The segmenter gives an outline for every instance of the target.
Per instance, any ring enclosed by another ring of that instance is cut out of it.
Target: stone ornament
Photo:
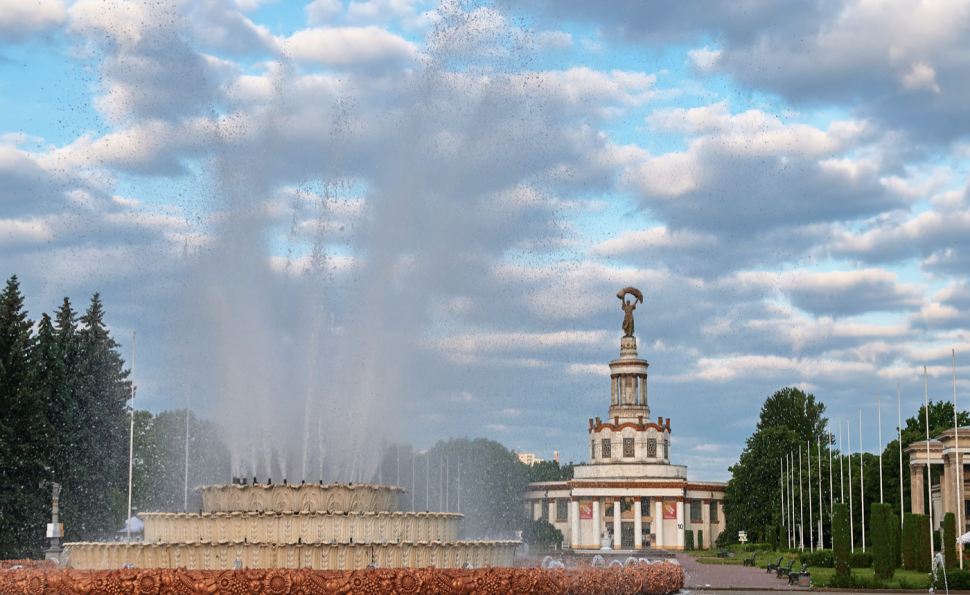
[[[636,308],[636,302],[643,303],[643,296],[641,291],[636,288],[631,286],[618,291],[617,296],[622,302],[621,308],[625,313],[622,328],[626,337],[633,337],[634,333],[634,323],[633,312]],[[628,294],[633,295],[634,300],[626,300],[625,297]]]
[[[537,568],[442,569],[438,568],[400,569],[380,568],[350,571],[316,571],[309,569],[250,569],[219,571],[195,571],[183,569],[126,569],[103,571],[19,569],[0,572],[0,593],[7,595],[371,595],[604,595],[667,595],[682,589],[685,579],[681,566],[668,562],[652,563],[641,562],[635,565],[605,568],[589,567],[571,570],[552,570]]]
[[[397,511],[399,498],[405,491],[402,487],[392,486],[332,484],[327,485],[309,484],[226,484],[200,487],[203,494],[203,506],[207,512],[380,512]]]

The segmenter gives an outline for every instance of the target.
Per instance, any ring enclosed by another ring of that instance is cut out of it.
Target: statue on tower
[[[626,337],[632,337],[634,333],[634,323],[633,312],[636,308],[636,302],[643,303],[643,295],[637,288],[631,287],[626,287],[617,293],[617,296],[623,303],[621,307],[625,313],[622,328]],[[635,299],[631,301],[623,298],[628,294],[632,295]]]

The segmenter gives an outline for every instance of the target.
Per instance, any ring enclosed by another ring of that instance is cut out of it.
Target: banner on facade
[[[677,516],[676,503],[672,502],[663,502],[663,518],[666,520],[676,520]]]
[[[579,504],[580,518],[582,520],[589,520],[593,518],[593,507],[592,502],[582,502],[582,500]]]

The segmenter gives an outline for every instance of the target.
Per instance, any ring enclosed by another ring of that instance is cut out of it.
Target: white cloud
[[[38,32],[60,26],[66,19],[67,13],[64,3],[60,0],[4,0],[0,5],[0,39],[5,39],[19,40]]]
[[[936,71],[929,65],[924,62],[917,62],[912,65],[911,70],[903,75],[901,79],[904,88],[913,91],[924,90],[929,90],[935,93],[940,93],[940,88],[936,81]]]
[[[284,47],[286,52],[295,59],[314,62],[329,66],[339,66],[383,62],[398,62],[410,59],[416,54],[416,48],[412,43],[395,34],[375,26],[358,27],[315,28],[299,31],[286,40]]]
[[[343,11],[343,3],[339,0],[314,0],[304,7],[308,23],[312,25],[326,25],[331,24],[332,20]]]
[[[715,71],[722,54],[722,50],[712,50],[705,46],[704,47],[688,51],[688,56],[693,67],[697,70],[704,73],[710,73]]]

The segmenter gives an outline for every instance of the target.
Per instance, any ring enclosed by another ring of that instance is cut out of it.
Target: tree
[[[779,466],[781,458],[786,456],[793,450],[797,452],[800,436],[786,426],[775,426],[759,430],[749,437],[736,465],[729,468],[731,476],[724,495],[724,514],[727,522],[725,532],[730,535],[737,535],[738,531],[746,531],[750,537],[762,540],[768,525],[781,525],[780,507]]]
[[[776,392],[765,400],[761,410],[757,427],[758,431],[773,427],[786,426],[798,435],[798,443],[815,442],[827,434],[828,419],[824,417],[825,405],[817,400],[813,394],[807,394],[798,388],[786,387]]]
[[[553,460],[551,461],[544,461],[533,464],[529,469],[529,482],[568,481],[573,480],[573,470],[574,466],[572,462],[561,466],[558,461]]]
[[[34,383],[33,358],[36,340],[32,332],[33,322],[28,318],[18,280],[15,275],[8,280],[0,299],[0,558],[26,558],[38,555],[44,545],[45,512],[48,492],[41,484],[50,478],[48,464],[52,448],[52,433],[45,416],[44,402],[40,399]]]
[[[887,504],[873,503],[870,508],[870,526],[874,572],[876,580],[885,580],[893,577],[895,570],[894,557],[892,549],[890,522],[890,508]]]
[[[524,525],[522,532],[522,540],[532,546],[542,549],[551,546],[557,550],[562,548],[563,535],[561,531],[557,529],[545,519],[538,519],[531,521],[527,521]]]
[[[71,485],[64,487],[61,497],[77,510],[75,534],[81,539],[99,539],[113,533],[123,525],[127,498],[128,399],[131,393],[131,387],[117,343],[110,335],[104,322],[104,313],[99,294],[95,294],[85,314],[80,318],[81,326],[77,334],[78,357],[75,371],[78,418],[76,441],[76,458],[84,465]]]
[[[902,546],[903,567],[907,570],[914,570],[916,566],[915,558],[916,552],[915,516],[913,513],[905,513],[901,538]]]
[[[955,567],[957,563],[956,540],[957,540],[956,527],[956,518],[953,512],[948,512],[944,515],[943,524],[943,545],[946,569],[951,569]]]
[[[932,536],[930,532],[929,521],[929,515],[915,514],[913,516],[914,550],[914,559],[915,571],[923,573],[928,573],[931,569],[932,547]]]

